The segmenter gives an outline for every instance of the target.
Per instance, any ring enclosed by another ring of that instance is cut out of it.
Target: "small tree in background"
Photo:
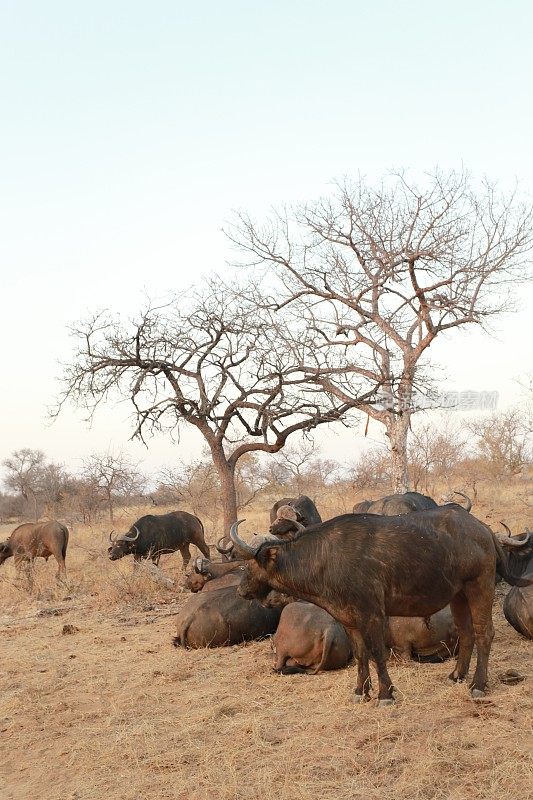
[[[20,495],[27,501],[32,501],[34,519],[38,522],[39,516],[38,496],[42,487],[43,474],[45,463],[45,455],[42,451],[28,448],[23,448],[12,453],[11,457],[3,461],[3,465],[7,472],[4,482],[7,488]]]
[[[87,486],[92,488],[93,492],[104,498],[109,514],[110,522],[114,525],[114,511],[116,503],[121,499],[142,492],[146,484],[146,479],[138,470],[137,465],[131,462],[129,458],[122,454],[104,453],[106,454],[93,454],[84,460],[81,475]]]

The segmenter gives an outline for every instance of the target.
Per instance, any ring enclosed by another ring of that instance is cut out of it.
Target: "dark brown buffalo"
[[[389,624],[390,638],[386,643],[397,657],[407,660],[443,661],[455,654],[458,643],[458,633],[453,618],[450,607],[446,607],[425,619],[418,617],[389,617]]]
[[[485,695],[489,654],[494,633],[492,618],[496,563],[500,562],[507,581],[515,585],[526,585],[509,574],[503,549],[490,529],[459,506],[452,504],[428,511],[414,512],[406,516],[343,515],[316,526],[290,541],[259,540],[253,547],[239,537],[236,523],[230,531],[231,538],[248,565],[238,592],[245,598],[264,598],[272,588],[315,604],[327,611],[347,629],[359,658],[356,699],[361,700],[368,696],[370,681],[368,662],[369,655],[376,664],[379,684],[379,704],[393,703],[392,682],[388,673],[386,644],[387,616],[428,617],[450,604],[460,639],[457,663],[449,678],[462,681],[467,675],[475,641],[477,652],[477,665],[470,687],[474,699]]]
[[[514,629],[523,636],[529,639],[533,639],[533,586],[526,587],[515,587],[510,590],[504,600],[503,607],[505,618]]]
[[[312,525],[320,523],[322,521],[319,513],[313,501],[308,497],[303,494],[296,498],[284,498],[276,502],[273,506],[270,512],[270,525],[269,532],[277,536],[284,536],[298,532]]]
[[[273,648],[275,652],[274,671],[284,674],[305,673],[315,674],[320,671],[339,669],[347,665],[352,657],[352,647],[350,639],[342,625],[323,609],[311,603],[299,601],[290,603],[283,609],[276,632],[272,640]]]
[[[66,578],[66,570],[65,559],[69,536],[69,532],[66,526],[57,521],[47,521],[49,522],[25,523],[17,527],[6,541],[0,544],[0,564],[13,555],[16,570],[19,570],[24,562],[31,562],[38,557],[42,557],[47,561],[50,556],[54,556],[58,564],[57,578]]]
[[[353,513],[369,513],[388,516],[402,515],[416,511],[431,510],[439,507],[438,505],[431,497],[423,495],[417,492],[407,492],[403,493],[389,495],[375,501],[365,500],[353,506]],[[453,492],[465,499],[467,512],[471,510],[472,504],[469,498],[461,492]],[[455,504],[450,502],[446,504]]]
[[[112,560],[117,560],[131,553],[136,561],[149,558],[157,565],[162,554],[174,552],[179,550],[182,556],[184,569],[186,569],[191,558],[190,545],[194,545],[208,558],[210,553],[204,538],[204,528],[202,522],[195,516],[185,511],[174,511],[161,515],[146,515],[142,517],[125,533],[114,538],[110,535],[111,545],[108,549],[108,557]]]
[[[177,634],[173,641],[174,645],[192,649],[233,645],[248,640],[263,638],[275,632],[282,611],[278,608],[266,608],[257,601],[244,599],[236,593],[241,577],[235,576],[235,584],[228,586],[223,583],[232,576],[231,574],[209,581],[202,590],[189,599],[177,614]]]
[[[499,535],[498,538],[508,556],[509,568],[512,574],[529,578],[533,578],[533,532],[526,530],[526,532],[520,535],[512,535],[508,527],[503,523],[501,523],[506,530],[508,535],[504,536]]]

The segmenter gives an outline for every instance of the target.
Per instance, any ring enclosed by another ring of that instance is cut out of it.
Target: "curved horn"
[[[506,537],[498,537],[500,542],[506,546],[515,547],[520,547],[524,546],[528,544],[533,534],[532,532],[526,532],[524,539],[510,536]]]
[[[465,509],[469,513],[472,507],[472,502],[470,498],[465,494],[459,491],[454,490],[454,494],[456,494],[462,497],[466,500],[466,504]]]
[[[287,504],[279,507],[276,513],[276,518],[281,519],[288,520],[293,522],[297,522],[297,513],[293,507]]]
[[[506,531],[508,536],[511,537],[512,535],[512,533],[508,526],[502,521],[499,522]]]
[[[215,546],[216,549],[220,554],[225,555],[230,554],[234,547],[233,541],[228,546],[224,548],[221,544],[226,538],[225,536],[220,537]]]
[[[113,537],[114,531],[113,529],[109,534],[109,542],[113,544],[116,539],[116,537]]]
[[[246,520],[242,519],[233,524],[230,529],[230,536],[231,540],[246,561],[247,560],[253,558],[259,550],[260,544],[254,547],[250,546],[247,542],[240,537],[238,533],[238,526]]]
[[[125,534],[119,537],[119,540],[123,541],[130,542],[136,541],[139,537],[140,536],[140,532],[137,526],[133,525],[132,527],[136,532],[137,533],[133,536],[129,536]]]
[[[297,520],[294,520],[293,523],[297,528],[298,532],[305,531],[307,527]]]

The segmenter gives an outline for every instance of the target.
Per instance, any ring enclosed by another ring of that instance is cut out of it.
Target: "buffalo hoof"
[[[368,702],[370,699],[369,695],[365,694],[360,694],[356,692],[354,694],[354,702],[357,703],[362,704],[360,703]]]
[[[472,688],[474,689],[471,689],[471,695],[473,700],[477,700],[481,699],[485,697],[485,691],[476,688]]]
[[[392,698],[381,698],[383,699],[378,699],[377,707],[384,707],[391,706],[395,704],[395,700]]]

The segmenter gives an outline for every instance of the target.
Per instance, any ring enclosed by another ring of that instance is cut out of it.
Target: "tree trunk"
[[[222,533],[225,538],[229,540],[229,533],[231,525],[237,521],[237,496],[235,484],[235,469],[234,465],[228,462],[222,448],[218,448],[213,445],[212,450],[213,461],[219,477],[223,512],[223,529]]]
[[[386,424],[386,434],[390,442],[392,467],[392,474],[393,488],[394,492],[406,492],[409,488],[408,463],[407,445],[410,417],[410,411],[403,411],[403,413],[397,414],[391,414]]]

